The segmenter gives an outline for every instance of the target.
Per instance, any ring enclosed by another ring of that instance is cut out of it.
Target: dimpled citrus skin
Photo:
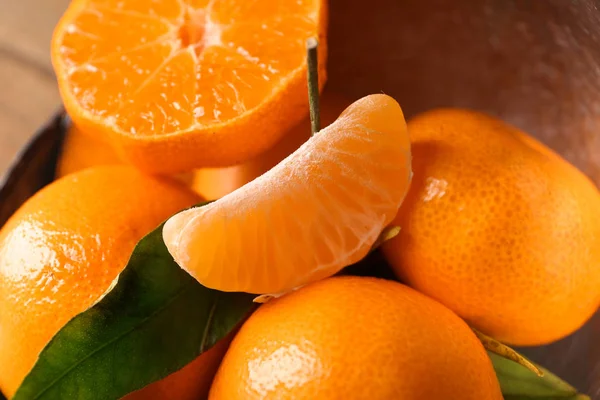
[[[248,319],[234,339],[217,373],[209,396],[209,400],[295,399],[328,399],[411,400],[421,399],[468,400],[501,400],[502,396],[490,361],[483,347],[466,324],[448,309],[412,289],[393,281],[348,276],[331,278],[317,282],[263,305]]]
[[[0,232],[0,388],[8,397],[12,396],[25,376],[34,364],[39,353],[56,332],[74,316],[91,306],[124,268],[135,245],[139,240],[172,214],[199,202],[200,198],[189,189],[171,180],[147,177],[129,166],[109,166],[93,168],[70,175],[51,184],[32,197],[13,215]],[[212,375],[225,349],[222,345],[169,377],[135,394],[135,399],[160,398],[195,399],[207,391]],[[156,397],[165,387],[171,390],[170,396]]]
[[[595,312],[600,302],[600,194],[588,178],[541,143],[499,120],[472,111],[443,109],[424,113],[408,123],[412,143],[414,176],[409,193],[394,222],[402,227],[399,236],[384,244],[384,253],[402,280],[447,306],[475,327],[499,340],[516,345],[540,345],[557,340],[575,331]]]

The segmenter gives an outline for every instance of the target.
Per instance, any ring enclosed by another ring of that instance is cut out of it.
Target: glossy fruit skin
[[[396,400],[431,399],[458,400],[501,400],[502,396],[490,360],[481,344],[467,325],[448,309],[412,289],[393,281],[348,276],[331,278],[314,283],[261,306],[245,323],[233,341],[217,373],[209,396],[209,400],[295,399]]]
[[[13,215],[0,232],[0,388],[5,395],[12,396],[35,362],[38,354],[55,333],[74,316],[88,308],[104,293],[126,264],[137,241],[174,213],[199,202],[199,197],[187,188],[171,180],[145,176],[131,167],[121,166],[94,167],[68,176],[47,186],[31,198]],[[214,371],[227,345],[223,343],[173,375],[135,394],[132,398],[177,399],[194,399],[206,393]],[[175,391],[166,396],[162,388],[170,388]]]
[[[386,257],[403,281],[450,308],[479,330],[501,341],[516,345],[540,345],[560,339],[578,329],[595,311],[600,303],[600,193],[589,179],[541,143],[501,121],[479,113],[465,110],[441,109],[419,115],[408,123],[412,143],[414,179],[408,195],[395,221],[402,228],[399,236],[382,246]]]

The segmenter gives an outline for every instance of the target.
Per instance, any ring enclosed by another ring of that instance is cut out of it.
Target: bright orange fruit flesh
[[[209,400],[295,399],[446,400],[502,400],[499,385],[491,363],[482,345],[468,326],[460,318],[437,302],[397,282],[372,278],[336,277],[316,282],[263,305],[248,319],[234,339],[219,368],[210,392]]]
[[[148,172],[170,173],[187,171],[196,167],[233,165],[257,155],[272,145],[307,114],[305,43],[308,37],[318,37],[320,41],[320,83],[325,84],[327,6],[325,0],[265,0],[251,1],[229,0],[167,0],[159,2],[144,0],[73,0],[57,26],[52,41],[52,59],[65,107],[77,126],[95,135],[106,136],[129,162]]]
[[[144,175],[131,167],[111,166],[93,168],[70,175],[51,184],[32,197],[13,215],[0,232],[0,388],[8,397],[12,396],[35,362],[39,353],[57,331],[74,316],[90,307],[105,291],[125,266],[135,245],[139,240],[172,214],[199,202],[200,198],[189,189],[171,180],[154,178]],[[161,398],[194,399],[206,394],[214,371],[227,344],[206,353],[187,367],[136,394],[145,398],[144,393],[160,393],[163,387],[174,388],[169,396]]]
[[[516,345],[539,345],[557,340],[575,331],[596,311],[600,303],[600,193],[589,179],[555,153],[531,137],[497,119],[472,111],[443,109],[428,112],[414,118],[408,125],[412,141],[414,178],[409,193],[394,223],[402,227],[399,236],[382,245],[385,255],[403,281],[444,304],[481,331],[499,340]]]
[[[224,291],[240,291],[252,293],[279,293],[333,274],[364,257],[385,226],[393,219],[407,191],[411,176],[410,145],[402,110],[396,101],[385,95],[372,95],[359,100],[345,110],[335,122],[315,135],[295,152],[267,173],[223,198],[205,206],[182,212],[169,219],[162,230],[165,243],[177,263],[205,286]]]

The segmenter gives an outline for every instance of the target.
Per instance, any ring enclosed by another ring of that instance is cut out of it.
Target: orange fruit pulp
[[[0,232],[0,389],[10,398],[33,366],[39,353],[54,335],[74,316],[90,307],[107,289],[125,266],[136,243],[145,235],[174,213],[199,202],[200,198],[189,189],[172,180],[149,177],[128,166],[108,166],[88,169],[68,176],[52,183],[33,196],[13,215]],[[134,394],[132,398],[193,399],[206,395],[213,375],[228,344],[224,343],[215,347],[178,372]]]
[[[502,400],[499,385],[490,360],[482,345],[464,321],[439,303],[397,282],[372,278],[350,277],[335,277],[316,282],[261,306],[244,324],[234,339],[220,366],[210,391],[209,400],[294,399],[310,399],[435,400]]]
[[[365,256],[381,232],[393,219],[406,193],[411,177],[410,144],[402,111],[396,101],[385,95],[371,95],[359,100],[346,109],[335,122],[316,134],[296,151],[268,172],[232,193],[208,205],[179,213],[168,220],[163,229],[163,236],[168,249],[178,264],[205,286],[223,291],[238,291],[261,294],[279,293],[331,275]]]
[[[538,141],[501,121],[477,112],[455,109],[442,109],[424,113],[411,120],[408,125],[412,143],[414,178],[409,193],[394,222],[401,226],[400,235],[383,245],[385,255],[403,281],[447,306],[479,330],[501,341],[517,345],[540,345],[560,339],[578,329],[597,309],[600,302],[600,194],[592,182],[574,167]]]
[[[237,164],[256,156],[271,146],[308,113],[305,50],[305,40],[312,36],[320,39],[320,83],[325,84],[327,2],[323,0],[260,0],[251,2],[239,0],[168,0],[157,2],[142,0],[73,0],[57,26],[52,40],[51,53],[62,99],[69,114],[78,127],[91,134],[106,138],[128,162],[147,172],[158,173],[184,172],[197,167],[215,167]]]

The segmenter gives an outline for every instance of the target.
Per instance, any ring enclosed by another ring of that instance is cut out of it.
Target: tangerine
[[[498,340],[515,345],[540,345],[560,339],[578,329],[600,306],[600,193],[589,179],[554,152],[533,138],[495,118],[473,111],[454,109],[441,109],[423,113],[408,123],[412,143],[414,177],[410,191],[394,223],[402,227],[398,236],[383,245],[383,251],[400,278],[413,287],[449,307],[474,327]]]
[[[105,166],[85,170],[55,181],[30,198],[9,220],[0,232],[0,388],[10,398],[36,361],[39,353],[56,333],[75,315],[89,308],[108,288],[127,263],[133,249],[139,240],[172,214],[199,202],[199,197],[189,189],[172,180],[149,177],[128,166]],[[226,343],[212,349],[178,372],[131,395],[130,399],[161,398],[194,399],[206,395],[215,370],[226,348]]]
[[[345,110],[334,123],[317,133],[296,151],[268,172],[228,195],[207,205],[182,212],[169,219],[162,230],[165,244],[177,263],[203,285],[217,290],[267,294],[279,293],[331,275],[363,258],[383,230],[393,219],[407,191],[411,176],[410,144],[402,111],[397,102],[389,96],[379,94],[360,99]]]
[[[220,366],[210,391],[209,400],[294,399],[327,399],[412,400],[416,399],[473,400],[502,400],[499,384],[487,353],[470,328],[455,314],[437,302],[397,282],[379,279],[347,276],[330,278],[311,284],[261,306],[244,324],[234,339]]]

